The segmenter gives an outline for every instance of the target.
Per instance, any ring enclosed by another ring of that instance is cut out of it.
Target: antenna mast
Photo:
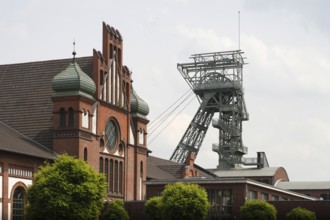
[[[238,11],[238,47],[240,51],[240,11]]]

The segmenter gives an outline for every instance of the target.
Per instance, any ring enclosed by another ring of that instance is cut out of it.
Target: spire
[[[73,63],[75,63],[75,57],[76,53],[75,48],[75,38],[73,41],[73,53],[72,51],[73,59]]]

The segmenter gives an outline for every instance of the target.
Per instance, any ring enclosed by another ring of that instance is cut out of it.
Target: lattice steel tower
[[[189,63],[178,64],[178,69],[191,88],[197,96],[200,102],[200,106],[198,110],[171,157],[170,160],[175,162],[184,163],[189,153],[193,152],[197,155],[209,126],[212,120],[212,126],[219,129],[219,143],[213,144],[212,149],[219,154],[219,168],[229,168],[242,163],[242,156],[247,153],[247,149],[242,142],[242,121],[248,120],[248,115],[244,99],[243,80],[243,71],[244,59],[242,56],[243,52],[239,50],[231,51],[198,54],[192,55],[193,62]],[[216,112],[220,115],[218,118],[211,120]]]

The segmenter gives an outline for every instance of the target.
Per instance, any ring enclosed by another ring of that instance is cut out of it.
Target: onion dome
[[[149,113],[149,107],[147,103],[141,98],[140,98],[132,87],[131,90],[131,113],[133,117],[138,117],[146,119],[146,117]]]
[[[96,90],[96,86],[94,82],[87,74],[82,71],[78,64],[74,61],[74,62],[70,63],[68,67],[63,71],[55,76],[52,81],[52,88],[55,93],[54,96],[58,97],[61,96],[76,96],[76,95],[85,97],[90,99],[94,99],[93,96]]]

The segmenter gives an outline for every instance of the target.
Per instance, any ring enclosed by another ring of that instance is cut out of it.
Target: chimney
[[[196,177],[200,176],[199,175],[198,171],[194,168],[194,161],[196,157],[195,153],[194,152],[190,152],[186,159],[185,164],[184,170],[183,173],[183,178]]]

